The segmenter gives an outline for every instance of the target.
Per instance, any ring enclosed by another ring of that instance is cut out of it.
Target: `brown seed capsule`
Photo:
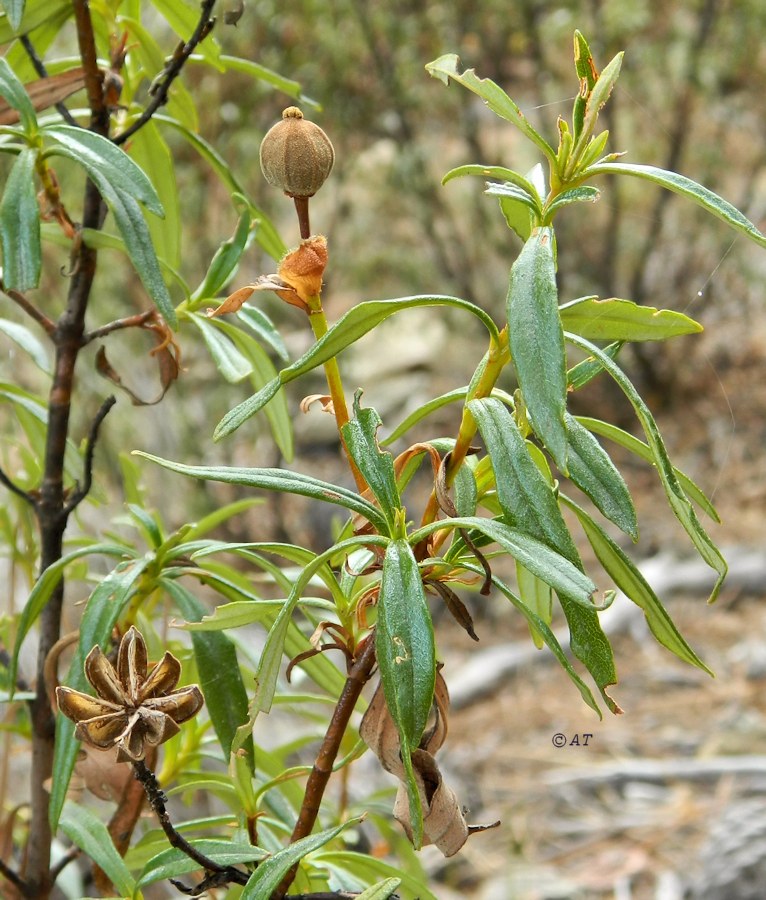
[[[288,196],[301,198],[310,197],[316,193],[329,175],[334,163],[334,149],[325,132],[317,125],[303,118],[302,112],[296,107],[289,107],[283,111],[282,119],[267,132],[260,146],[260,161],[263,174],[269,183],[283,190]]]

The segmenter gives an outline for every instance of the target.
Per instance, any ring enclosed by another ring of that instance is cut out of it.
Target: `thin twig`
[[[28,35],[23,34],[20,38],[22,44],[37,74],[42,78],[48,77],[48,72],[42,60],[38,55]],[[71,126],[80,127],[63,102],[59,102],[55,104],[55,108],[66,122]]]
[[[64,507],[64,514],[68,515],[85,499],[92,486],[92,473],[95,448],[101,424],[111,409],[117,403],[115,395],[110,395],[102,404],[91,426],[86,445],[83,464],[83,484],[73,491]]]
[[[142,313],[120,319],[115,320],[86,333],[83,338],[83,345],[91,342],[96,339],[104,337],[116,331],[133,327],[141,327],[155,315],[155,310],[148,310]]]
[[[22,894],[26,894],[27,887],[26,883],[22,880],[20,876],[16,873],[0,858],[0,874],[18,889]]]
[[[112,139],[115,144],[120,145],[126,141],[150,120],[160,107],[167,103],[169,90],[174,80],[180,73],[183,67],[198,45],[204,40],[214,27],[215,21],[211,16],[216,0],[202,0],[200,17],[193,33],[186,43],[180,43],[160,77],[160,80],[155,82],[150,92],[152,99],[139,117],[127,128]]]
[[[0,290],[4,293],[42,327],[49,336],[53,336],[55,329],[55,323],[30,302],[24,295],[15,290],[5,288],[0,281]]]
[[[367,637],[350,670],[308,779],[299,816],[293,831],[290,843],[294,843],[311,833],[316,822],[325,790],[329,781],[340,745],[361,692],[370,677],[375,664],[375,642],[374,633]],[[282,900],[294,880],[297,869],[297,864],[288,873],[273,894],[273,900]]]
[[[144,788],[148,799],[171,845],[175,848],[180,850],[197,863],[207,872],[225,876],[225,882],[231,882],[242,885],[246,884],[249,878],[248,874],[231,866],[222,866],[198,851],[179,834],[171,823],[165,804],[166,798],[154,774],[143,761],[133,762],[135,776]]]
[[[24,500],[31,505],[35,506],[35,500],[32,495],[15,484],[4,471],[0,467],[0,482],[9,490]]]
[[[299,224],[300,235],[302,240],[307,240],[311,235],[309,212],[309,197],[299,197],[297,196],[293,198]]]

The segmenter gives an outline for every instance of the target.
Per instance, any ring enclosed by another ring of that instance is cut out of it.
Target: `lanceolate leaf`
[[[40,278],[41,260],[40,215],[36,194],[34,175],[37,151],[26,147],[20,153],[14,163],[8,176],[0,203],[0,240],[2,244],[2,271],[4,287],[22,292],[37,287]]]
[[[199,864],[180,850],[171,847],[159,853],[146,863],[136,883],[136,888],[143,888],[157,881],[178,877],[187,873],[199,870]],[[239,863],[263,860],[268,854],[265,850],[228,839],[200,839],[190,841],[191,845],[199,852],[221,865],[235,865]]]
[[[335,356],[366,334],[391,315],[402,310],[427,306],[451,306],[471,312],[485,325],[495,343],[499,343],[499,333],[493,320],[482,310],[473,304],[458,298],[438,296],[416,296],[390,300],[362,302],[353,307],[314,344],[310,350],[288,367],[280,371],[278,378],[268,384],[260,391],[230,411],[219,423],[214,434],[214,439],[218,440],[232,432],[258,411],[276,394],[280,387],[316,368]]]
[[[484,166],[472,164],[458,167],[449,171],[442,179],[442,184],[446,184],[455,178],[465,176],[476,176],[485,179],[496,179],[500,182],[513,184],[524,192],[537,210],[541,213],[543,202],[535,186],[529,179],[517,172],[503,167],[491,166]]]
[[[492,461],[498,499],[509,524],[547,544],[575,565],[581,567],[577,550],[559,509],[558,503],[551,487],[530,456],[524,439],[512,415],[502,402],[492,397],[470,401],[467,406],[478,426]]]
[[[32,103],[23,85],[14,72],[6,59],[0,57],[0,93],[10,105],[19,112],[21,123],[26,134],[31,137],[35,135],[38,129],[35,111]]]
[[[415,847],[419,847],[422,841],[422,810],[412,770],[411,754],[417,747],[426,725],[433,701],[436,667],[433,625],[426,601],[421,575],[410,545],[402,538],[388,544],[384,561],[379,597],[376,636],[376,654],[388,710],[399,731],[401,757],[407,776],[410,816]]]
[[[603,174],[628,175],[650,181],[690,199],[737,230],[743,233],[762,246],[766,246],[766,236],[736,208],[718,195],[683,175],[652,166],[617,162],[596,163],[586,170],[587,177]]]
[[[633,385],[618,366],[593,344],[571,334],[567,334],[567,339],[599,360],[604,368],[618,384],[632,405],[642,426],[670,506],[706,563],[718,573],[718,579],[711,594],[710,603],[716,598],[728,568],[720,551],[704,530],[675,473],[653,416]]]
[[[650,586],[636,566],[624,552],[584,510],[568,498],[563,498],[565,503],[575,512],[598,559],[617,587],[631,600],[643,610],[650,629],[658,641],[681,659],[707,672],[713,674],[691,648],[678,631],[670,616]]]
[[[378,413],[372,408],[362,409],[359,404],[359,394],[354,399],[354,417],[342,427],[342,435],[349,452],[353,458],[378,503],[388,523],[388,534],[393,536],[397,514],[401,507],[401,502],[397,488],[393,459],[390,453],[381,451],[377,439],[377,431],[381,423]]]
[[[683,314],[669,310],[661,310],[637,304],[632,301],[614,298],[599,300],[594,297],[585,297],[563,305],[559,309],[563,328],[591,340],[626,341],[658,341],[679,335],[697,333],[703,330],[701,325]]]
[[[567,436],[564,421],[567,381],[563,333],[558,311],[558,297],[556,285],[552,229],[547,227],[534,231],[512,267],[507,302],[510,347],[520,386],[536,433],[550,453],[561,471],[566,473]]]
[[[569,442],[569,477],[593,502],[602,514],[629,535],[634,541],[638,541],[638,528],[635,510],[630,493],[621,475],[609,456],[590,432],[568,413],[566,419]]]
[[[79,626],[80,640],[64,682],[67,686],[85,693],[91,692],[84,672],[84,660],[94,645],[105,646],[125,605],[135,592],[137,582],[151,561],[151,556],[122,562],[102,581],[89,598]],[[51,788],[49,820],[55,834],[79,747],[79,743],[74,736],[74,722],[60,714],[56,723],[56,734],[53,770],[55,774]]]
[[[246,208],[241,214],[234,235],[221,244],[215,254],[201,283],[193,293],[191,300],[195,303],[192,308],[196,309],[199,303],[210,302],[234,275],[237,270],[242,254],[249,244],[253,233],[251,226],[252,222],[250,211]]]
[[[319,109],[321,105],[303,93],[301,84],[285,77],[264,66],[251,60],[221,54],[220,61],[227,69],[241,72],[270,85],[281,92],[298,100],[303,104]]]
[[[298,473],[280,469],[258,468],[249,469],[230,467],[195,467],[173,462],[139,451],[134,451],[135,455],[140,456],[178,473],[198,479],[236,484],[273,491],[292,493],[339,505],[368,519],[378,531],[385,532],[386,520],[376,507],[349,489],[335,485]]]
[[[358,823],[359,818],[351,818],[341,825],[320,832],[301,839],[261,862],[242,891],[241,900],[269,900],[287,872],[306,855],[318,849],[333,840],[345,829]]]
[[[40,369],[49,375],[51,366],[46,348],[35,334],[30,331],[26,326],[6,319],[0,319],[0,331],[13,341],[26,352]]]
[[[460,73],[458,69],[460,59],[454,54],[446,54],[426,65],[426,70],[434,77],[449,85],[450,80],[454,80],[480,96],[491,110],[517,127],[532,141],[537,145],[550,160],[555,160],[556,156],[555,152],[545,139],[533,128],[518,107],[498,85],[488,78],[479,79],[472,68]]]
[[[252,373],[252,365],[239,351],[229,338],[222,334],[214,320],[210,320],[199,314],[192,313],[190,317],[201,333],[210,354],[218,370],[227,382],[237,383]]]
[[[222,631],[198,632],[192,631],[192,643],[201,687],[205,700],[206,706],[227,762],[234,737],[238,728],[248,720],[248,698],[239,667],[235,645]],[[162,585],[177,605],[184,618],[190,622],[200,622],[207,610],[193,594],[176,581],[164,578]],[[244,745],[249,769],[254,773],[254,749],[251,737]]]
[[[124,861],[115,848],[110,835],[105,824],[83,805],[69,801],[64,806],[60,822],[62,830],[72,842],[103,870],[121,896],[131,896],[136,885]]]

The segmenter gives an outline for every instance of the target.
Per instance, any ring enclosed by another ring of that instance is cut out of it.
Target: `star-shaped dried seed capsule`
[[[57,687],[56,692],[59,710],[76,723],[76,738],[101,749],[118,748],[117,761],[139,761],[144,758],[146,745],[157,746],[179,732],[179,724],[194,716],[203,705],[203,697],[196,684],[175,690],[181,673],[180,662],[169,652],[148,671],[146,641],[137,629],[132,625],[120,642],[116,669],[97,645],[91,650],[85,660],[85,675],[99,696],[94,697],[67,687]]]

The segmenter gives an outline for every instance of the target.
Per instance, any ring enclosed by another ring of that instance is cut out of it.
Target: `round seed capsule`
[[[283,110],[282,119],[267,132],[260,146],[260,160],[262,172],[269,183],[281,189],[290,197],[311,197],[318,191],[330,173],[334,162],[334,149],[328,137],[320,127],[304,118],[301,110],[293,106]]]

